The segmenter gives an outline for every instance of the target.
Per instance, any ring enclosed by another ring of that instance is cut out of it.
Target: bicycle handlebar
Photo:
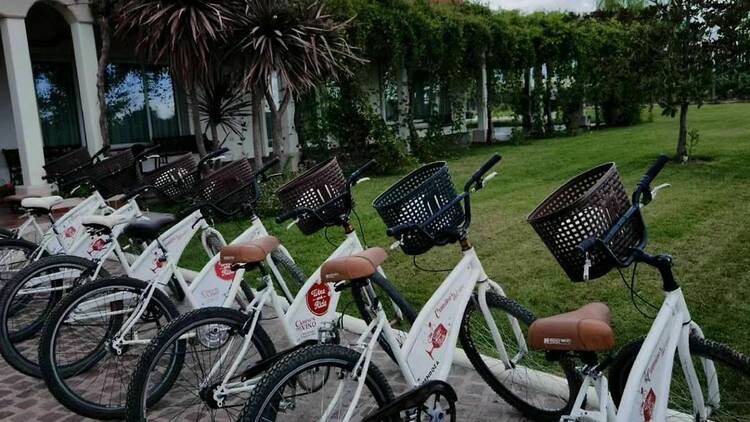
[[[196,167],[200,170],[207,162],[224,154],[230,151],[229,150],[228,148],[221,148],[208,154],[200,159]]]
[[[607,245],[633,217],[639,213],[642,206],[647,205],[652,199],[650,185],[663,169],[670,159],[665,155],[660,155],[638,183],[636,189],[633,194],[632,205],[619,220],[615,223],[603,237],[592,237],[585,240],[579,244],[576,248],[580,253],[585,254],[591,251],[594,246],[599,245],[615,263],[622,267],[629,266],[630,260],[621,261]],[[645,234],[640,246],[634,248],[639,250],[645,246],[646,240]],[[645,196],[645,202],[641,202],[641,196]]]
[[[356,184],[365,172],[378,162],[373,159],[366,163],[361,167],[357,170],[351,174],[347,180],[350,187]]]
[[[484,177],[495,165],[501,161],[502,157],[496,153],[491,156],[469,179],[465,185],[464,192],[458,195],[446,204],[428,219],[420,224],[412,223],[401,224],[387,229],[386,234],[391,237],[399,238],[404,233],[414,231],[418,231],[436,244],[443,244],[455,239],[457,240],[466,233],[471,223],[471,192],[481,190],[484,186]],[[464,201],[464,222],[459,228],[445,229],[435,235],[430,234],[425,228],[430,225],[433,221],[441,216],[444,212],[453,207],[461,201]],[[444,237],[447,242],[443,242],[437,238]]]

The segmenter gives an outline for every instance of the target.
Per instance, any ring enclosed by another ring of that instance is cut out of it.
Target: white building
[[[97,78],[98,35],[87,0],[0,0],[0,56],[0,123],[0,179],[18,183],[17,192],[23,194],[46,194],[51,188],[42,180],[44,160],[59,154],[62,149],[85,146],[92,154],[100,149],[102,144],[99,126],[99,111],[96,86]],[[149,143],[156,138],[185,136],[185,142],[192,142],[189,137],[196,130],[191,123],[189,107],[182,91],[173,81],[168,68],[158,65],[144,65],[137,58],[133,48],[134,43],[113,40],[107,100],[109,111],[111,141],[114,148],[136,143]],[[252,157],[252,126],[249,118],[242,136],[222,133],[223,144],[231,149],[234,157]],[[293,105],[284,120],[285,146],[291,154],[297,150],[297,140],[293,125]],[[270,131],[264,126],[266,154],[270,152]],[[20,160],[20,169],[12,163]]]

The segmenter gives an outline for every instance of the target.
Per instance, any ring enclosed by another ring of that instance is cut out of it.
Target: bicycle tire
[[[0,228],[0,239],[14,239],[16,238],[16,234],[13,230],[9,230],[4,228]]]
[[[20,263],[19,267],[12,270],[8,270],[6,275],[4,270],[0,276],[0,289],[9,282],[12,277],[32,263],[28,260],[34,253],[38,251],[39,247],[36,243],[31,242],[24,239],[6,238],[0,238],[0,265],[5,265],[5,252],[2,250],[16,250],[23,251],[26,259],[24,263]],[[47,256],[47,252],[43,250],[42,257]]]
[[[712,413],[710,420],[720,422],[726,420],[734,421],[745,420],[750,420],[750,404],[747,400],[747,392],[750,388],[750,357],[744,355],[721,343],[691,335],[689,341],[691,355],[695,358],[711,360],[720,372],[719,382],[728,380],[733,385],[731,389],[720,388],[720,405],[717,410],[721,412],[730,411],[726,419],[718,418]],[[610,391],[615,404],[619,405],[633,364],[645,339],[641,338],[629,343],[621,348],[610,367],[608,376]],[[670,409],[687,413],[687,409],[682,407],[692,403],[688,392],[683,384],[684,378],[679,359],[676,352],[672,381],[670,388]],[[704,400],[711,401],[703,382],[705,376],[700,365],[696,365],[695,369],[699,376],[704,396]],[[741,400],[736,402],[732,400],[734,398]],[[734,386],[738,383],[742,384],[738,387]]]
[[[15,344],[35,340],[43,327],[50,312],[63,296],[62,292],[58,290],[50,293],[49,298],[45,301],[44,308],[39,311],[31,310],[33,321],[18,330],[11,330],[8,326],[9,318],[15,317],[19,311],[18,306],[22,306],[25,310],[31,299],[25,298],[16,304],[14,300],[25,284],[37,275],[57,268],[61,270],[65,268],[79,270],[84,276],[96,268],[97,263],[80,257],[65,255],[57,255],[41,259],[20,271],[0,292],[0,353],[9,365],[23,374],[37,378],[41,377],[37,355],[31,358],[24,355]],[[71,289],[81,283],[81,278],[73,282]],[[107,272],[102,268],[99,276],[108,277]],[[60,288],[59,281],[54,287]],[[14,304],[19,305],[12,309]],[[36,352],[36,348],[32,349]]]
[[[390,300],[400,309],[403,317],[409,325],[413,324],[417,316],[417,312],[390,281],[380,273],[375,273],[370,277],[370,281],[373,285],[381,290],[387,295],[389,300],[380,297],[379,299],[385,308],[391,306]],[[353,300],[362,319],[368,324],[372,322],[374,315],[371,311],[371,301],[366,291],[366,286],[356,284],[352,286],[352,294]],[[396,361],[395,354],[381,333],[378,342],[392,360]],[[399,328],[403,331],[408,332],[408,327],[393,327]],[[395,320],[389,314],[389,322]],[[402,343],[404,338],[397,339]]]
[[[99,280],[80,286],[64,297],[53,310],[43,331],[39,344],[39,356],[42,377],[49,390],[60,403],[70,410],[82,416],[97,419],[120,419],[124,416],[127,378],[132,372],[124,368],[127,363],[125,358],[120,359],[108,346],[108,341],[120,328],[127,318],[121,314],[110,316],[105,332],[99,342],[94,336],[92,323],[87,323],[86,327],[92,327],[86,336],[95,343],[95,347],[82,358],[63,366],[58,366],[56,355],[58,346],[67,342],[59,338],[67,316],[76,311],[76,306],[96,296],[96,292],[110,292],[129,291],[135,295],[139,295],[149,286],[145,281],[124,277]],[[98,393],[102,394],[97,402],[78,393],[71,387],[72,382],[82,384],[79,377],[89,375],[94,367],[102,362],[108,356],[115,356],[114,373],[105,368],[105,373],[113,376],[104,378],[112,382],[105,381]],[[149,301],[148,310],[140,320],[146,323],[160,312],[168,322],[179,317],[180,313],[173,301],[157,287]],[[115,375],[119,375],[119,379],[122,383],[121,397],[119,401],[110,397],[106,404],[102,402],[103,395],[111,393],[117,395]],[[139,346],[123,346],[125,350]],[[133,333],[140,329],[133,326]],[[117,303],[113,300],[109,305]],[[156,324],[158,330],[158,320]]]
[[[360,357],[360,352],[339,345],[324,345],[320,344],[302,348],[286,355],[272,366],[257,385],[238,420],[242,422],[254,422],[259,420],[275,422],[277,414],[272,407],[277,407],[280,398],[275,395],[288,384],[289,380],[306,368],[318,365],[327,365],[348,371],[352,371]],[[384,374],[372,363],[369,367],[365,385],[372,395],[379,407],[394,400],[394,393]],[[307,416],[310,410],[304,410]]]
[[[277,249],[270,254],[271,259],[283,278],[292,295],[298,293],[299,289],[304,285],[308,278],[295,262],[285,253]],[[294,298],[286,298],[291,302]],[[289,283],[288,277],[294,283]]]
[[[248,319],[248,315],[230,308],[210,307],[192,311],[182,315],[163,329],[151,342],[137,362],[128,390],[126,412],[125,416],[127,421],[147,421],[145,414],[147,410],[157,404],[174,384],[183,368],[185,353],[175,353],[183,359],[179,360],[178,366],[170,374],[162,384],[160,394],[151,394],[146,398],[146,391],[150,376],[161,355],[167,352],[172,344],[177,342],[176,346],[182,351],[185,347],[187,340],[179,338],[186,333],[204,324],[225,324],[234,328],[237,333],[241,332]],[[268,358],[276,354],[275,346],[263,328],[258,324],[253,333],[252,342],[263,359]]]
[[[484,316],[480,313],[474,297],[467,307],[464,314],[459,336],[463,349],[469,360],[485,382],[499,395],[512,406],[528,417],[534,420],[559,420],[561,416],[568,414],[574,403],[580,385],[580,380],[575,368],[574,362],[570,358],[561,357],[558,363],[549,362],[543,351],[529,357],[534,351],[529,351],[528,357],[509,374],[511,379],[503,376],[501,380],[490,367],[498,363],[485,355],[478,344],[480,339],[480,333],[476,332],[472,327],[471,319],[475,312],[480,319],[479,323],[485,328]],[[526,367],[533,364],[543,366],[542,372],[550,372],[548,366],[560,367],[563,376],[567,382],[568,398],[552,397],[556,400],[561,399],[565,404],[553,409],[547,408],[530,401],[544,399],[537,394],[519,394],[514,391],[515,369],[521,367]],[[515,301],[491,291],[487,291],[486,300],[489,308],[511,316],[517,320],[523,331],[524,325],[526,330],[536,319],[530,311]],[[498,327],[506,347],[510,344],[509,340],[514,339],[514,335],[504,335],[502,330]],[[492,342],[490,334],[487,341]],[[494,350],[494,341],[490,347]],[[509,352],[512,359],[514,354]]]

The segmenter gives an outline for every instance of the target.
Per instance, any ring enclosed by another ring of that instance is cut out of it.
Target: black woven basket
[[[250,214],[253,210],[254,202],[257,198],[253,181],[254,176],[250,161],[243,159],[228,164],[204,177],[195,188],[195,200],[200,203],[211,203],[228,213],[233,213],[243,209]]]
[[[197,163],[192,154],[188,153],[181,156],[172,162],[143,175],[143,184],[154,186],[159,189],[159,194],[173,201],[184,201],[189,200],[193,192],[198,179],[197,170]]]
[[[136,161],[131,150],[127,149],[113,155],[106,159],[96,163],[87,169],[87,173],[96,186],[97,189],[104,198],[108,198],[120,194],[127,192],[137,187],[142,185],[142,178]]]
[[[584,241],[590,238],[602,238],[626,212],[631,204],[614,163],[608,163],[592,169],[572,179],[547,198],[529,215],[528,220],[572,281],[584,281],[584,268],[586,257],[576,248]],[[639,245],[644,235],[642,216],[638,215],[626,224],[608,245],[618,258],[624,259],[628,256],[631,248]],[[591,266],[589,270],[589,279],[593,280],[606,274],[616,265],[602,251],[592,250],[589,255]]]
[[[303,207],[314,209],[321,218],[308,215],[302,216],[297,223],[298,227],[304,234],[309,235],[325,227],[341,224],[342,218],[350,212],[351,202],[348,198],[335,199],[347,190],[347,182],[336,158],[331,158],[313,167],[278,189],[277,194],[285,210],[291,210]]]
[[[402,224],[423,224],[429,220],[457,196],[446,162],[436,162],[424,166],[412,172],[396,183],[374,200],[373,205],[389,229]],[[460,201],[433,219],[425,228],[429,235],[440,238],[440,234],[445,230],[458,228],[464,222],[464,211]],[[410,233],[405,233],[400,241],[402,250],[408,255],[418,255],[426,252],[437,244],[422,232],[416,230]]]
[[[44,165],[45,172],[49,176],[57,176],[66,174],[83,166],[85,166],[91,163],[91,158],[87,148],[80,148],[71,151],[65,154],[60,157],[49,162]]]

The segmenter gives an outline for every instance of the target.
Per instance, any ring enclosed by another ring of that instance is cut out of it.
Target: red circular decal
[[[215,265],[214,270],[217,276],[221,279],[227,281],[234,281],[235,271],[231,271],[231,264],[221,263],[219,260]]]
[[[322,316],[327,313],[331,299],[330,289],[328,285],[324,283],[316,284],[308,291],[306,298],[309,310],[316,316]]]
[[[67,238],[70,238],[74,236],[75,235],[77,231],[75,227],[71,226],[72,227],[68,227],[64,232],[64,236]]]

